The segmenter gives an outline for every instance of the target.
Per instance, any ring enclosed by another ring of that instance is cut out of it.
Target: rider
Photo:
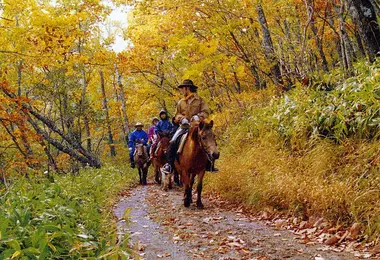
[[[153,143],[152,144],[150,156],[151,161],[153,159],[156,148],[159,141],[160,137],[161,136],[166,133],[167,134],[171,134],[173,131],[173,125],[169,120],[166,110],[161,110],[159,114],[160,119],[161,119],[158,123],[155,128],[155,134],[157,137]]]
[[[156,138],[155,135],[155,129],[159,121],[160,120],[156,117],[155,116],[152,120],[152,124],[148,131],[148,142],[151,144],[153,144]]]
[[[187,132],[190,126],[189,121],[202,121],[209,116],[210,110],[208,106],[202,98],[197,95],[197,91],[198,87],[194,85],[193,81],[187,79],[178,87],[180,90],[183,97],[177,104],[174,122],[176,123],[180,123],[180,126],[175,133],[170,142],[168,150],[168,163],[163,166],[163,170],[167,172],[172,172],[176,155],[177,148],[177,138]]]
[[[144,145],[147,145],[148,139],[148,134],[141,128],[143,128],[143,124],[139,122],[135,124],[135,128],[136,128],[130,135],[128,145],[130,153],[129,155],[130,155],[131,168],[135,168],[134,155],[136,143],[140,142]]]
[[[160,134],[167,132],[168,133],[172,133],[173,129],[173,125],[169,120],[167,112],[165,110],[161,110],[159,115],[161,120],[158,123],[155,128],[155,134],[159,135]]]

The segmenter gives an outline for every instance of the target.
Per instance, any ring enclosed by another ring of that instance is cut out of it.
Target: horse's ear
[[[209,124],[209,128],[211,129],[212,128],[214,124],[213,120],[211,120]]]
[[[205,124],[202,120],[199,124],[199,129],[202,130],[203,130],[204,126],[205,128]]]

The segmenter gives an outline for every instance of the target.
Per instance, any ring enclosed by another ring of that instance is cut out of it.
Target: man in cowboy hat
[[[210,109],[204,100],[196,94],[198,88],[191,79],[186,79],[178,87],[183,97],[177,104],[174,122],[180,124],[180,126],[177,130],[172,138],[168,151],[168,163],[163,166],[162,170],[168,172],[172,172],[176,155],[177,148],[177,138],[187,132],[190,126],[190,121],[202,121],[208,117],[210,113]],[[213,171],[217,171],[217,169],[213,169]]]
[[[136,142],[137,143],[139,142],[145,145],[147,145],[148,139],[148,134],[141,128],[143,128],[143,124],[139,122],[135,124],[135,128],[137,128],[130,134],[129,139],[128,145],[130,153],[129,155],[130,155],[131,168],[135,168],[134,155]]]

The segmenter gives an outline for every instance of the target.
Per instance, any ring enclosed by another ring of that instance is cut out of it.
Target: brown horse
[[[175,162],[175,168],[180,173],[181,179],[185,187],[184,202],[184,207],[189,207],[192,201],[192,189],[196,175],[198,175],[197,194],[197,207],[202,208],[204,207],[201,200],[201,196],[203,184],[203,180],[208,160],[213,161],[219,158],[219,153],[217,148],[216,139],[212,129],[213,125],[213,121],[208,122],[202,122],[197,126],[192,126],[189,131],[188,138],[183,148],[183,151]]]
[[[154,167],[155,177],[155,181],[159,184],[161,184],[161,174],[160,169],[166,162],[167,164],[167,152],[170,141],[170,139],[169,134],[160,134],[160,139],[155,150],[150,152],[155,153],[153,157],[152,163]]]
[[[147,147],[140,143],[137,143],[135,147],[134,160],[137,166],[139,174],[140,182],[140,184],[145,185],[147,184],[147,176],[149,164],[149,158],[147,150]]]

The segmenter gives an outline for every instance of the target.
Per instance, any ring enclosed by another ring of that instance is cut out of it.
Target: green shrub
[[[319,215],[332,222],[338,222],[349,225],[358,221],[366,225],[366,232],[374,240],[380,233],[380,103],[380,78],[379,61],[371,66],[361,63],[356,65],[356,76],[345,80],[340,73],[333,72],[320,82],[308,87],[298,85],[283,97],[272,99],[269,103],[266,99],[256,99],[246,104],[248,108],[237,121],[230,125],[221,134],[221,159],[217,163],[222,172],[217,175],[206,175],[206,191],[216,191],[228,199],[246,204],[259,211],[266,209],[303,216]],[[328,84],[332,87],[322,91],[320,86]],[[256,103],[261,100],[261,104]]]
[[[76,259],[84,257],[98,257],[106,254],[110,255],[122,253],[115,245],[116,235],[115,224],[112,220],[112,214],[111,210],[112,200],[116,198],[117,193],[124,189],[134,181],[136,174],[126,170],[122,170],[118,167],[106,165],[101,169],[83,169],[78,176],[64,176],[54,175],[55,182],[51,183],[46,178],[38,177],[30,180],[18,179],[12,184],[9,190],[3,190],[0,197],[0,259]]]

